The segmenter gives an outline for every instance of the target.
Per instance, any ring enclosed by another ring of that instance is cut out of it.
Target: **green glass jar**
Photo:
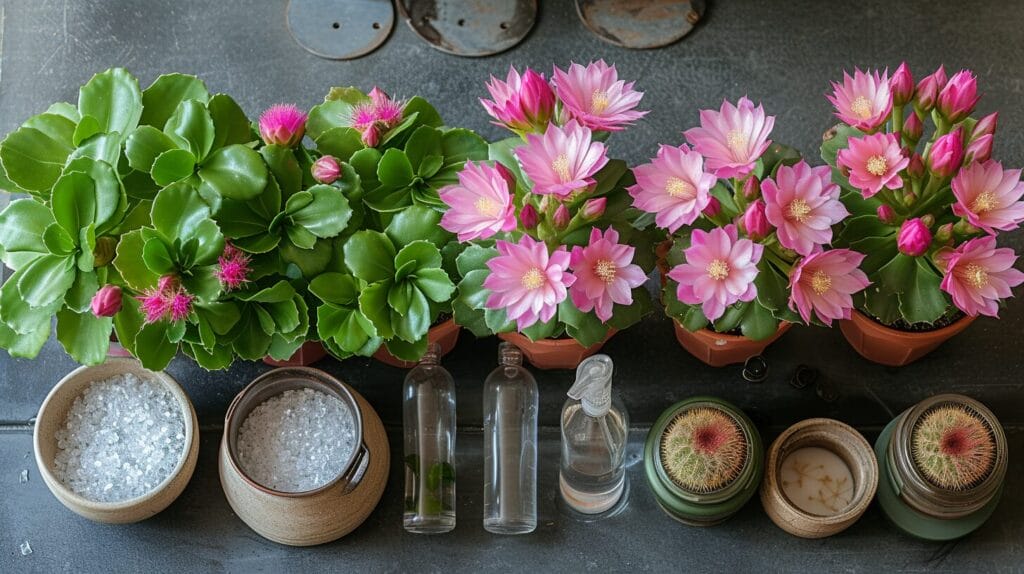
[[[726,401],[712,397],[695,397],[674,404],[659,417],[651,429],[645,442],[644,457],[645,474],[659,504],[671,517],[690,525],[709,526],[723,522],[741,509],[757,491],[763,475],[764,450],[760,435],[748,417],[739,409]]]
[[[928,398],[902,413],[885,427],[875,444],[875,453],[879,464],[880,476],[877,496],[884,513],[900,529],[919,538],[935,541],[946,541],[963,537],[980,527],[993,513],[1001,496],[1007,468],[1007,445],[1004,430],[992,412],[978,401],[962,395],[944,394]]]

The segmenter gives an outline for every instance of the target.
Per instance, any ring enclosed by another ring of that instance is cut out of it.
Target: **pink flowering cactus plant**
[[[494,78],[486,85],[491,97],[480,102],[497,123],[518,135],[490,145],[488,162],[467,162],[456,182],[441,189],[439,194],[447,209],[439,224],[466,244],[455,260],[461,279],[453,306],[456,321],[480,336],[517,330],[531,339],[571,337],[586,348],[605,339],[612,332],[634,324],[651,309],[650,296],[643,286],[654,265],[651,236],[643,229],[650,219],[631,207],[627,187],[634,182],[624,162],[609,158],[605,138],[645,116],[636,108],[643,94],[618,77],[615,67],[600,61],[585,65],[573,64],[566,70],[555,68],[550,83],[535,70],[510,70],[505,81]]]
[[[821,149],[823,159],[832,167],[831,178],[842,188],[841,201],[853,216],[843,221],[836,243],[863,254],[861,266],[873,285],[854,297],[855,307],[882,324],[904,330],[923,330],[942,327],[963,316],[997,315],[1001,301],[1012,295],[1011,289],[1024,282],[1024,273],[1013,268],[1017,256],[1008,248],[995,245],[998,233],[1016,229],[1024,219],[1024,187],[1019,169],[1007,169],[991,157],[997,113],[978,118],[972,116],[980,97],[974,73],[965,69],[948,78],[943,66],[915,84],[908,66],[904,62],[893,74],[855,70],[828,97],[842,123],[829,133]],[[925,123],[932,123],[929,137],[924,137]]]
[[[628,189],[636,208],[654,214],[656,224],[668,231],[671,247],[666,251],[664,301],[667,313],[691,331],[707,327],[722,333],[735,332],[754,340],[768,339],[778,331],[780,321],[831,324],[836,319],[849,318],[853,308],[852,296],[867,287],[869,281],[859,267],[864,255],[845,249],[833,249],[834,228],[850,214],[840,201],[840,187],[832,182],[829,166],[811,167],[793,150],[769,140],[775,119],[744,96],[735,104],[725,101],[719,110],[700,111],[700,125],[684,132],[688,143],[676,147],[663,145],[652,162],[633,168],[637,183]],[[876,121],[866,116],[876,114],[872,106],[843,96],[842,100],[861,121]]]

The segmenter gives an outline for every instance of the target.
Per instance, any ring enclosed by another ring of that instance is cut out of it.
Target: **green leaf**
[[[382,156],[380,152],[374,148],[365,148],[353,154],[349,161],[349,165],[354,168],[358,175],[364,189],[369,190],[374,189],[380,184],[377,175],[378,164]]]
[[[6,349],[11,357],[34,359],[49,338],[51,326],[50,316],[46,316],[44,320],[39,322],[33,330],[27,333],[18,333],[3,323],[0,323],[0,348]]]
[[[91,116],[97,120],[103,132],[116,132],[125,137],[138,126],[143,109],[143,99],[137,80],[125,70],[120,68],[113,68],[92,77],[79,91],[78,109],[82,117]]]
[[[455,235],[440,227],[441,213],[428,207],[422,206],[412,206],[395,214],[385,231],[394,244],[398,246],[404,246],[418,240],[427,240],[439,249],[448,243]]]
[[[81,192],[94,194],[95,212],[93,220],[96,224],[98,230],[107,231],[113,228],[119,223],[127,208],[127,198],[122,188],[114,169],[107,163],[83,157],[70,161],[66,169],[67,175],[74,173],[83,173],[92,181],[89,185],[84,185]],[[62,185],[63,178],[57,182],[55,188]]]
[[[143,259],[150,270],[161,275],[171,273],[176,271],[176,266],[166,246],[162,240],[154,237],[146,241],[143,248]]]
[[[899,297],[900,303],[900,311],[909,323],[933,323],[944,315],[949,306],[949,302],[940,287],[942,276],[924,257],[916,257],[911,281]]]
[[[268,171],[260,155],[248,147],[236,144],[218,149],[202,162],[198,172],[200,178],[214,191],[224,198],[246,200],[258,196],[267,184]]]
[[[406,143],[404,150],[413,172],[417,172],[424,158],[430,156],[436,156],[443,155],[443,149],[441,145],[442,137],[440,130],[426,126],[422,126],[414,130]]]
[[[316,185],[305,191],[312,196],[312,201],[303,207],[293,211],[289,209],[291,201],[287,202],[286,209],[290,214],[290,218],[293,225],[301,227],[317,237],[323,238],[334,237],[344,230],[352,214],[348,200],[336,189],[327,185]]]
[[[359,311],[373,324],[377,335],[385,339],[389,339],[395,336],[388,300],[388,296],[391,286],[391,281],[384,281],[366,286],[359,295]]]
[[[72,172],[60,177],[53,190],[52,207],[56,222],[62,226],[72,238],[77,239],[81,229],[95,222],[96,210],[96,197],[94,181],[86,174],[79,172]]]
[[[301,249],[288,242],[282,242],[279,246],[279,253],[283,261],[296,266],[300,270],[303,277],[310,278],[315,277],[327,269],[334,257],[334,253],[331,243],[325,240],[318,240],[312,249]]]
[[[831,167],[836,168],[836,163],[838,151],[847,147],[849,138],[854,137],[862,137],[864,133],[850,126],[841,124],[836,127],[836,133],[830,139],[824,140],[821,146],[821,158]]]
[[[237,304],[233,302],[202,302],[195,305],[197,315],[203,320],[208,322],[213,331],[218,335],[226,335],[237,323],[241,316],[240,311]]]
[[[249,120],[236,101],[226,94],[217,94],[212,97],[206,105],[214,126],[214,137],[212,149],[218,149],[229,145],[250,143],[255,139],[253,135]]]
[[[209,98],[209,94],[205,85],[202,81],[194,76],[176,73],[160,75],[149,87],[142,92],[143,111],[139,123],[157,128],[162,129],[181,102],[187,100],[196,100],[205,104]]]
[[[61,300],[74,281],[76,273],[73,258],[54,255],[44,255],[29,263],[18,272],[20,276],[17,283],[18,292],[28,305],[38,308],[49,306]]]
[[[528,337],[531,341],[535,341],[554,337],[559,331],[560,324],[556,317],[547,322],[538,321],[529,327],[520,331],[524,335]],[[504,309],[501,314],[505,314]],[[579,335],[585,337],[584,335]]]
[[[396,254],[394,246],[384,233],[369,230],[361,230],[352,235],[344,245],[344,260],[346,265],[356,277],[370,283],[391,279],[394,275],[395,269],[394,261]]]
[[[144,124],[131,133],[125,144],[125,152],[130,166],[134,169],[148,173],[152,170],[154,161],[162,154],[170,150],[178,149],[174,141],[161,131],[154,127]]]
[[[190,151],[198,163],[202,163],[212,148],[214,137],[214,126],[212,118],[203,103],[195,100],[186,100],[181,102],[169,119],[163,129],[164,133],[177,143],[177,145]]]
[[[406,104],[403,110],[403,117],[409,118],[412,114],[417,114],[417,124],[435,127],[439,127],[443,125],[443,120],[434,107],[421,97],[414,95]]]
[[[340,161],[349,161],[353,154],[365,148],[360,134],[357,130],[347,127],[336,127],[328,130],[323,133],[315,139],[317,149],[321,154],[334,156]]]
[[[73,150],[73,136],[76,125],[63,116],[52,114],[42,114],[32,118],[17,130],[9,134],[0,145],[0,160],[7,176],[12,182],[27,190],[42,193],[48,192],[61,174],[66,160]]]
[[[651,312],[653,308],[653,304],[649,293],[643,285],[632,290],[632,294],[633,302],[628,306],[615,304],[612,317],[607,322],[608,326],[619,330],[623,330],[636,324],[645,316]]]
[[[179,182],[162,189],[155,198],[151,214],[154,228],[169,240],[190,238],[194,236],[197,228],[202,221],[209,219],[211,214],[209,206],[205,203],[194,188],[186,182]]]
[[[459,128],[446,130],[442,138],[442,147],[446,165],[461,164],[468,160],[481,161],[488,159],[488,143],[481,137],[471,130]]]
[[[437,303],[442,303],[447,302],[456,288],[444,270],[437,268],[421,269],[416,272],[413,282],[420,291],[422,291],[427,298]]]
[[[202,368],[208,371],[228,369],[234,361],[234,355],[230,346],[224,345],[218,345],[208,350],[199,345],[193,344],[188,344],[187,350],[189,353]]]
[[[50,105],[50,107],[43,113],[59,115],[64,117],[76,124],[81,120],[81,116],[76,106],[66,102],[57,102]]]
[[[0,245],[4,263],[16,271],[24,259],[18,255],[26,255],[33,258],[48,251],[43,240],[43,231],[55,222],[51,211],[42,204],[30,199],[22,199],[11,202],[0,214]]]
[[[839,236],[838,240],[848,244],[853,241],[869,237],[888,237],[896,234],[899,228],[883,223],[876,214],[872,214],[848,218],[843,223],[842,231]]]
[[[500,163],[514,174],[520,187],[527,187],[527,182],[521,171],[518,161],[514,153],[516,149],[524,144],[522,138],[513,136],[490,144],[488,148],[488,159]]]
[[[57,339],[72,358],[84,365],[95,365],[103,363],[106,359],[113,322],[111,317],[98,317],[89,312],[77,313],[67,309],[61,309],[57,314]]]
[[[303,227],[295,226],[288,226],[285,230],[288,238],[290,242],[300,249],[307,250],[311,249],[316,245],[317,237]]]
[[[744,315],[740,324],[740,328],[743,335],[752,340],[764,340],[774,335],[778,328],[778,322],[769,310],[761,306],[756,300],[749,303],[749,309]]]
[[[859,267],[870,276],[872,276],[899,254],[896,235],[886,237],[869,237],[850,242],[850,248],[866,256]]]
[[[416,342],[425,337],[430,326],[431,320],[430,306],[424,294],[417,289],[413,288],[409,290],[409,305],[405,314],[397,318],[392,315],[392,321],[396,337],[408,342]]]
[[[291,300],[278,303],[272,303],[264,305],[263,308],[268,312],[276,326],[276,331],[282,333],[288,333],[296,329],[300,325],[299,310],[294,298]]]
[[[418,240],[410,243],[402,248],[397,254],[394,259],[394,264],[395,268],[401,268],[409,262],[415,262],[414,270],[429,268],[440,268],[442,260],[440,252],[437,247],[428,241]]]
[[[367,97],[354,88],[348,88],[352,97],[348,97],[344,100],[329,100],[311,109],[306,123],[306,132],[315,140],[332,128],[350,127],[353,103],[347,100],[369,101]]]
[[[608,328],[593,312],[584,312],[578,309],[569,297],[558,305],[557,321],[554,320],[548,323],[555,324],[559,321],[565,323],[567,333],[581,345],[588,347],[601,341],[607,336]],[[542,335],[549,338],[552,334],[547,334],[547,329],[551,329],[553,325],[548,325]],[[543,333],[536,333],[538,336]]]
[[[83,141],[96,134],[101,132],[101,126],[96,118],[87,115],[81,118],[74,132],[72,140],[73,145],[77,147]]]
[[[237,334],[232,343],[234,349],[240,358],[248,360],[256,360],[265,357],[272,341],[272,337],[264,332],[259,325],[254,313],[246,313],[242,318],[234,330]]]
[[[412,362],[418,361],[427,350],[428,342],[427,337],[422,337],[412,343],[397,339],[392,339],[386,342],[385,344],[389,353],[400,360]]]
[[[499,254],[494,247],[486,247],[475,244],[471,244],[456,258],[456,263],[459,274],[465,277],[472,271],[479,270],[484,270],[489,272],[486,262]]]
[[[758,273],[754,281],[757,291],[757,300],[760,305],[773,311],[779,311],[788,308],[789,294],[788,279],[781,274],[763,257],[758,265]]]
[[[160,275],[152,271],[144,264],[143,253],[145,240],[140,229],[122,235],[116,249],[117,254],[114,260],[114,265],[123,280],[134,290],[139,292],[155,287]]]
[[[184,179],[192,175],[196,162],[196,158],[190,151],[183,149],[173,149],[160,154],[152,164],[151,173],[153,179],[159,186],[165,186]]]
[[[414,176],[414,171],[409,159],[403,151],[393,148],[386,151],[378,164],[377,173],[378,178],[383,185],[393,188],[404,188],[410,184]]]
[[[262,289],[258,291],[250,293],[237,295],[237,298],[243,301],[258,303],[278,303],[291,300],[295,294],[295,290],[287,281],[281,280],[271,287]]]
[[[490,272],[483,270],[474,270],[468,272],[458,286],[456,297],[452,301],[452,311],[456,323],[470,330],[475,336],[480,337],[489,335],[493,332],[488,328],[483,309],[489,292],[481,286]]]
[[[142,363],[144,367],[152,371],[163,371],[176,354],[178,347],[177,343],[171,343],[168,336],[171,325],[168,321],[157,321],[159,322],[144,325],[137,334],[135,340],[135,355]]]
[[[285,198],[288,198],[302,189],[303,172],[291,149],[274,144],[262,147],[259,151]]]

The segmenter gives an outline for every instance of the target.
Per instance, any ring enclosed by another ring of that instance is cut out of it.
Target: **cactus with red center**
[[[660,446],[661,463],[669,477],[681,488],[698,493],[712,492],[728,485],[739,476],[748,454],[746,438],[734,418],[717,408],[698,407],[682,412],[670,422],[662,436]]]
[[[963,406],[950,404],[938,407],[924,414],[914,428],[912,439],[912,454],[916,466],[928,481],[939,487],[951,490],[965,490],[973,487],[983,480],[993,469],[995,458],[995,443],[989,427],[975,412]]]

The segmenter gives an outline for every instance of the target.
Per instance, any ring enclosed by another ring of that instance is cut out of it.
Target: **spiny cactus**
[[[733,417],[717,408],[697,407],[678,414],[667,427],[661,438],[660,447],[661,462],[666,473],[679,487],[693,492],[704,493],[715,491],[727,485],[737,478],[744,465],[747,455],[747,444],[744,434]]]
[[[916,466],[928,480],[937,486],[950,490],[965,490],[973,487],[983,480],[992,470],[995,458],[995,444],[990,428],[974,411],[963,405],[950,404],[935,408],[924,414],[913,430],[912,439],[912,455]]]

